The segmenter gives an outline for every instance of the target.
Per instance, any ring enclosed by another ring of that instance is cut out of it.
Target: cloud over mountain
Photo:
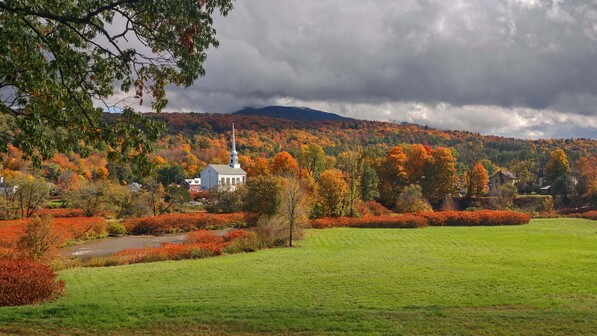
[[[221,47],[209,52],[206,68],[207,76],[188,89],[173,88],[169,92],[171,110],[230,112],[245,106],[261,106],[277,104],[298,104],[358,118],[417,122],[440,128],[456,128],[521,137],[597,137],[597,1],[529,0],[486,0],[452,1],[436,0],[372,1],[340,0],[319,1],[253,0],[235,2],[235,8],[227,18],[217,18],[216,26]]]

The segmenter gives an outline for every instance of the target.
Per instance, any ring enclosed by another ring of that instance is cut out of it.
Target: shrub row
[[[62,245],[72,240],[79,240],[94,239],[102,236],[106,234],[106,220],[101,217],[74,217],[70,218],[53,218],[53,233],[59,235],[59,240],[58,244]],[[10,254],[15,247],[17,242],[24,235],[24,227],[31,219],[20,220],[0,221],[0,256]]]
[[[35,213],[40,216],[44,216],[49,215],[55,218],[64,218],[81,217],[85,217],[85,211],[81,209],[69,208],[56,208],[52,209],[40,209]]]
[[[203,213],[187,213],[183,214],[174,213],[142,218],[138,218],[127,220],[124,224],[128,232],[132,234],[143,234],[156,235],[168,233],[186,232],[203,229],[213,229],[224,228],[232,226],[245,226],[250,225],[256,222],[256,215],[249,213],[215,214]]]
[[[259,248],[259,242],[255,233],[242,230],[229,231],[225,236],[219,236],[210,231],[204,230],[199,230],[188,233],[186,240],[181,244],[165,243],[158,247],[149,247],[123,250],[109,257],[96,258],[96,260],[91,260],[81,266],[109,266],[160,261],[171,260],[196,259],[220,255],[226,253],[252,252]]]
[[[525,214],[509,211],[486,210],[471,212],[452,211],[432,212],[425,212],[388,216],[374,216],[358,218],[349,218],[345,217],[335,218],[321,218],[313,220],[310,225],[314,228],[345,227],[374,228],[418,228],[428,226],[482,226],[515,225],[528,224],[530,220],[530,216]]]
[[[529,215],[517,212],[500,210],[482,210],[480,211],[454,211],[432,212],[422,212],[415,215],[423,217],[426,219],[429,226],[490,226],[513,225],[529,224],[531,218]]]
[[[582,218],[590,219],[595,220],[597,220],[597,210],[592,210],[594,211],[588,211],[581,214]]]
[[[64,282],[56,280],[56,275],[49,266],[41,263],[27,260],[0,259],[0,306],[12,306],[41,303],[55,298],[62,294],[64,290]]]
[[[355,218],[344,217],[336,218],[322,218],[316,219],[311,222],[311,227],[316,228],[345,227],[372,228],[417,228],[427,226],[427,222],[425,218],[411,214],[406,214],[402,215],[396,215],[374,216]]]

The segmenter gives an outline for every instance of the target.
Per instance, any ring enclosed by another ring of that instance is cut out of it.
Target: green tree
[[[310,144],[301,146],[300,152],[298,156],[298,162],[302,168],[307,169],[317,179],[321,173],[326,167],[326,157],[323,148],[317,144],[312,143]]]
[[[148,202],[154,216],[155,216],[159,213],[162,206],[165,195],[165,190],[162,184],[153,177],[146,177],[142,182],[142,189],[146,194],[147,203]]]
[[[186,188],[181,187],[172,185],[166,188],[166,193],[164,199],[164,206],[161,211],[163,213],[170,212],[174,209],[179,207],[191,201],[191,198],[189,192]]]
[[[362,168],[361,187],[361,196],[364,201],[369,201],[379,197],[378,186],[379,180],[376,172],[374,168],[368,163],[364,163]]]
[[[109,182],[104,181],[96,182],[92,182],[84,181],[79,188],[70,190],[65,193],[65,197],[70,205],[73,207],[82,209],[87,217],[92,217],[97,215],[102,211],[109,209],[112,204],[112,197],[114,194]]]
[[[78,151],[87,152],[92,148],[107,150],[111,158],[125,157],[140,163],[147,163],[146,155],[162,126],[130,109],[106,122],[102,116],[102,108],[95,107],[94,102],[104,102],[114,96],[116,83],[120,92],[132,92],[139,102],[147,101],[158,112],[166,106],[165,87],[169,85],[189,86],[204,73],[203,65],[208,47],[217,46],[212,17],[217,10],[224,16],[232,9],[232,0],[204,0],[198,1],[176,0],[124,0],[36,1],[9,0],[0,2],[0,84],[3,94],[0,104],[0,115],[10,127],[20,131],[2,135],[4,141],[18,142],[23,152],[37,159],[52,155],[55,150],[66,151],[76,146]]]
[[[245,211],[256,213],[260,215],[265,215],[270,217],[276,214],[278,208],[280,203],[280,195],[282,178],[276,176],[266,175],[264,176],[255,176],[248,180],[247,185],[247,193],[245,203]]]
[[[361,151],[358,147],[357,150],[352,150],[341,153],[338,156],[336,166],[347,174],[348,180],[348,192],[346,196],[347,206],[347,212],[348,216],[353,217],[356,215],[355,208],[356,202],[360,199],[361,187],[362,170],[363,166],[361,158]]]
[[[432,208],[428,201],[423,197],[421,186],[415,184],[411,184],[405,188],[402,193],[398,197],[395,207],[398,212],[406,213],[432,210]]]
[[[40,208],[49,197],[50,185],[42,178],[37,178],[30,176],[22,176],[18,178],[10,181],[9,185],[15,186],[14,191],[9,197],[13,199],[19,210],[21,218],[29,218]]]
[[[493,176],[499,169],[497,165],[492,162],[491,160],[487,159],[483,159],[479,161],[484,167],[489,177]]]
[[[157,170],[157,180],[165,186],[169,186],[171,184],[178,184],[182,182],[185,178],[185,172],[181,165],[175,163],[170,165],[165,165],[161,167]]]
[[[512,168],[513,173],[515,173],[518,181],[519,181],[521,188],[525,191],[529,192],[536,180],[536,171],[537,165],[534,160],[524,160],[526,161],[521,161],[515,164]]]

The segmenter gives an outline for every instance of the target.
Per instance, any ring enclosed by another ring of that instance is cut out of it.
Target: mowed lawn
[[[60,272],[67,285],[67,295],[57,301],[45,305],[0,309],[0,334],[206,334],[340,334],[525,335],[597,335],[597,222],[579,219],[542,219],[523,226],[491,227],[436,227],[420,229],[341,229],[309,230],[299,247],[278,249],[200,260],[165,262],[105,268],[76,269]]]

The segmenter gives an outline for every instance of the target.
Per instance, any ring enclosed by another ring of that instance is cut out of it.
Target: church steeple
[[[236,150],[235,137],[235,132],[234,123],[232,123],[232,150],[230,156],[230,167],[235,168],[240,168],[240,164],[238,160],[238,154]]]

